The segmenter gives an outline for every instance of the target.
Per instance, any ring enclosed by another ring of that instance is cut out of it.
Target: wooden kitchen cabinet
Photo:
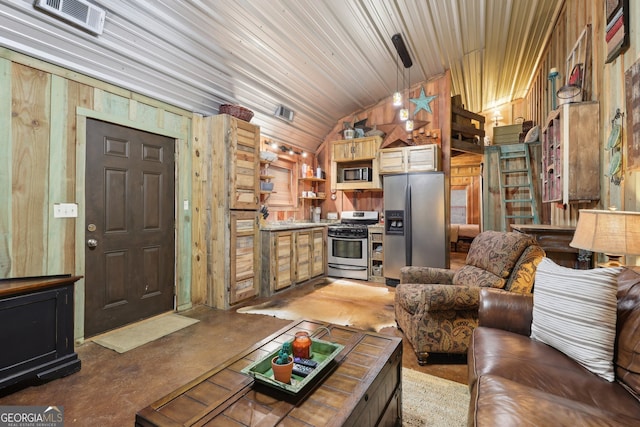
[[[295,232],[295,282],[298,283],[306,281],[311,278],[312,254],[311,244],[312,246],[312,234],[310,229],[305,231],[301,231]]]
[[[312,254],[311,277],[317,277],[326,274],[326,244],[325,246],[326,238],[326,227],[312,229]]]
[[[275,292],[288,287],[292,284],[295,276],[293,257],[295,241],[294,240],[294,232],[290,230],[285,231],[261,231],[262,251],[262,290],[263,297],[271,295]]]
[[[582,102],[561,105],[549,115],[542,133],[542,201],[566,204],[574,202],[588,202],[600,200],[600,159],[599,148],[600,144],[599,131],[599,102]]]
[[[281,290],[291,286],[307,282],[311,279],[324,275],[326,271],[326,227],[312,227],[279,231],[262,230],[261,237],[262,258],[261,291],[262,296],[269,296]]]
[[[371,190],[378,191],[383,189],[378,170],[379,166],[378,157],[378,151],[382,141],[382,137],[377,136],[373,137],[360,138],[349,140],[340,140],[332,142],[331,175],[331,190],[351,191],[358,190]],[[343,182],[343,170],[349,168],[370,168],[372,177],[371,181],[361,182]]]
[[[380,150],[379,155],[379,174],[398,173],[436,171],[440,170],[440,147],[436,144],[428,144],[426,145],[412,146],[384,149]]]
[[[205,156],[206,173],[200,185],[206,205],[199,207],[203,221],[197,226],[203,230],[206,241],[206,304],[219,309],[226,309],[235,304],[258,295],[260,282],[259,235],[258,214],[260,191],[260,161],[259,150],[260,128],[225,114],[203,118],[203,133],[209,138],[201,155]]]
[[[225,114],[206,118],[210,123],[211,138],[214,143],[213,150],[214,177],[219,176],[223,178],[218,184],[218,190],[224,192],[228,191],[229,195],[228,204],[228,209],[251,210],[259,209],[260,179],[259,146],[260,132],[259,127]]]
[[[345,140],[340,140],[332,142],[332,160],[338,162],[352,161],[372,159],[376,158],[377,152],[381,142],[381,138],[376,136],[377,137],[370,137]]]
[[[258,295],[259,291],[257,273],[259,242],[258,212],[242,211],[230,211],[230,268],[229,291],[229,304],[234,304],[244,300]]]

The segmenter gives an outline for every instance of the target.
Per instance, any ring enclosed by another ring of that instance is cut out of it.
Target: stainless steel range
[[[332,224],[328,226],[327,234],[328,238],[328,276],[367,280],[368,256],[367,245],[368,225],[378,223],[378,211],[344,211],[341,216],[341,222],[337,224]]]

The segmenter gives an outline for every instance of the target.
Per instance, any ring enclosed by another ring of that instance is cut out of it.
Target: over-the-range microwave
[[[344,168],[342,171],[342,182],[372,182],[372,168],[364,167],[358,167],[356,168]]]

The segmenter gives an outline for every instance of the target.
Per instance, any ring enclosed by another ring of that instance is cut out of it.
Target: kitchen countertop
[[[268,222],[261,225],[260,229],[264,231],[275,231],[293,229],[299,229],[319,227],[326,226],[336,221],[326,222],[319,222],[285,221],[281,221],[277,222]]]

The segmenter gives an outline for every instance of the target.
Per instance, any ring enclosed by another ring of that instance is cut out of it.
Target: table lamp
[[[600,210],[580,209],[578,220],[573,239],[568,245],[572,247],[605,254],[609,259],[607,263],[598,265],[602,267],[624,266],[620,259],[624,256],[640,255],[640,212],[609,210]]]

